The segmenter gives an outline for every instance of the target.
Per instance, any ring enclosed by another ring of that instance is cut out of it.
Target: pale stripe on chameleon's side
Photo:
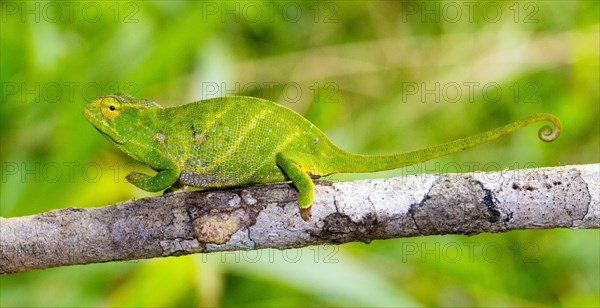
[[[243,132],[234,143],[230,148],[230,151],[229,151],[216,160],[212,161],[212,163],[206,167],[205,172],[209,172],[214,171],[214,169],[217,165],[227,161],[231,159],[231,157],[235,150],[239,149],[241,144],[246,138],[250,133],[258,124],[260,120],[264,118],[265,115],[273,113],[273,110],[264,110],[260,111],[260,113],[256,115],[249,121],[247,126],[245,126]]]

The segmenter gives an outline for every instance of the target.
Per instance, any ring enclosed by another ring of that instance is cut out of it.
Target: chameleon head
[[[141,112],[146,108],[152,106],[158,106],[154,103],[137,99],[125,94],[109,95],[95,99],[84,108],[83,115],[96,129],[112,142],[118,145],[126,143],[130,138],[126,135],[136,123],[139,118]]]

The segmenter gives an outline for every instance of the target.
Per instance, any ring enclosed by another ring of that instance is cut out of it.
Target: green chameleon
[[[348,172],[372,172],[399,168],[419,163],[491,141],[534,122],[545,120],[552,122],[554,129],[547,125],[540,127],[539,136],[542,141],[553,141],[559,136],[561,128],[560,119],[550,114],[540,113],[492,130],[472,136],[414,151],[398,154],[372,156],[355,154],[342,150],[330,141],[324,133],[307,120],[292,110],[267,100],[251,97],[234,96],[210,99],[170,108],[164,108],[152,101],[134,98],[128,95],[120,94],[101,97],[94,100],[85,107],[83,114],[92,125],[113,144],[133,158],[148,165],[158,172],[154,176],[133,172],[126,177],[129,182],[144,190],[154,192],[170,188],[175,189],[188,186],[206,189],[291,181],[299,192],[298,203],[302,218],[307,221],[310,217],[314,193],[313,179],[335,173]]]

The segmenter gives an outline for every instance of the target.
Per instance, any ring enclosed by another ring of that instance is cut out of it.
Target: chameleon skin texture
[[[561,127],[560,120],[551,114],[537,114],[484,133],[415,151],[399,154],[369,156],[350,153],[337,147],[314,125],[292,110],[272,102],[258,98],[237,96],[210,99],[170,108],[163,108],[154,102],[120,94],[97,98],[85,107],[84,115],[92,125],[114,145],[135,159],[146,164],[158,172],[154,176],[133,172],[127,176],[128,181],[142,189],[152,191],[188,186],[206,189],[291,181],[299,191],[298,203],[304,220],[309,219],[314,190],[312,179],[333,173],[348,172],[371,172],[393,169],[411,165],[456,152],[493,140],[535,122],[545,120],[552,122],[555,127],[543,126],[539,131],[539,137],[544,141],[552,141],[558,137]]]

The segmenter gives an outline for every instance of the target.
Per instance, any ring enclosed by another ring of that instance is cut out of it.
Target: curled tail
[[[550,142],[558,138],[562,129],[560,121],[556,116],[546,113],[540,113],[522,119],[495,129],[468,137],[414,151],[399,154],[383,155],[362,155],[350,153],[336,147],[337,156],[330,162],[334,169],[333,173],[346,172],[373,172],[394,169],[412,165],[450,154],[495,140],[502,136],[509,134],[521,128],[533,123],[541,121],[547,121],[552,122],[554,128],[547,125],[542,126],[539,130],[538,135],[541,140],[546,142]]]

